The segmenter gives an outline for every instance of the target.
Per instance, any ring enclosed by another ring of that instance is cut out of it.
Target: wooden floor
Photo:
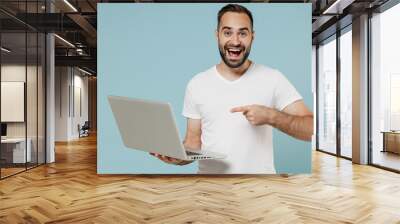
[[[137,176],[133,175],[101,176],[96,175],[96,137],[89,137],[82,140],[65,144],[56,144],[56,163],[39,167],[0,181],[0,223],[173,223],[356,223],[400,223],[400,175],[368,166],[352,165],[350,161],[336,158],[319,152],[313,153],[313,175],[295,175],[287,177],[277,176],[254,176],[250,175],[230,176]]]
[[[26,171],[28,169],[32,169],[36,167],[38,165],[36,164],[29,164],[28,162],[27,167],[25,167],[25,164],[19,165],[17,166],[19,167],[5,167],[7,168],[2,167],[1,170],[1,178],[5,178],[9,176],[14,175],[18,173]]]
[[[373,156],[373,160],[374,164],[377,164],[382,166],[387,167],[398,170],[400,170],[400,154],[396,154],[391,152],[382,152],[378,150],[375,150]]]
[[[2,178],[5,177],[21,172],[26,170],[25,166],[24,168],[1,168],[1,176]]]

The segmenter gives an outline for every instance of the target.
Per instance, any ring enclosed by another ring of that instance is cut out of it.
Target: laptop
[[[202,150],[193,150],[185,149],[183,144],[179,136],[179,132],[176,124],[171,105],[169,103],[152,101],[118,96],[108,96],[108,100],[121,135],[124,145],[129,148],[158,154],[178,159],[187,160],[224,159],[226,155],[214,152]]]

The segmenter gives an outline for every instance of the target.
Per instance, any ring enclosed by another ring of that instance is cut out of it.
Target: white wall
[[[1,81],[18,81],[25,82],[26,69],[25,64],[23,65],[13,64],[10,64],[6,65],[2,65],[1,68]],[[10,137],[24,137],[25,135],[25,126],[24,122],[9,122],[11,123],[7,123],[7,136]],[[27,66],[28,74],[32,74],[31,73],[30,71],[34,68],[31,66]],[[6,110],[6,108],[1,108],[1,110]]]
[[[77,128],[78,124],[83,125],[85,121],[88,121],[88,77],[86,76],[81,76],[82,73],[79,72],[77,76],[77,70],[74,70],[75,73],[74,78],[74,94],[73,99],[75,100],[74,104],[74,108],[72,108],[72,117],[71,121],[72,123],[71,128],[72,126],[71,134],[74,138],[78,138],[79,133]],[[81,111],[79,111],[79,107],[81,107]],[[79,96],[80,94],[80,98],[79,100]],[[80,103],[78,102],[81,101]],[[73,104],[72,102],[71,105]]]
[[[83,125],[84,122],[88,120],[88,78],[81,72],[75,68],[69,67],[56,67],[55,98],[55,141],[67,141],[79,138],[78,137],[78,124]],[[79,110],[79,105],[81,105],[81,114]]]
[[[68,86],[70,82],[69,69],[66,67],[56,67],[55,70],[55,137],[55,141],[66,141],[69,139],[68,132],[69,127],[68,122],[69,111],[68,110],[69,106],[68,102],[69,98],[68,93]]]
[[[28,131],[28,136],[33,133],[36,137],[36,122],[37,118],[36,111],[37,102],[36,95],[36,66],[29,66],[14,64],[10,64],[6,65],[1,65],[1,81],[4,82],[11,81],[26,82],[25,77],[27,74],[28,83],[31,88],[27,88],[27,109]],[[25,122],[7,122],[7,137],[25,137]],[[8,108],[2,108],[2,110],[6,110]],[[5,95],[1,97],[6,97]]]

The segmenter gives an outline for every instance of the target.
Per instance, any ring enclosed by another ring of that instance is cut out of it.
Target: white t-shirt
[[[265,66],[252,63],[248,70],[238,79],[233,81],[229,81],[219,74],[215,66],[193,77],[187,85],[184,102],[183,112],[183,116],[194,119],[201,119],[201,139],[202,145],[201,149],[226,154],[228,158],[221,160],[200,160],[198,173],[215,174],[222,174],[226,173],[237,174],[251,174],[255,173],[272,174],[276,173],[274,165],[273,152],[272,131],[272,127],[268,125],[257,126],[251,125],[242,113],[231,113],[230,110],[234,107],[255,104],[263,105],[280,110],[284,109],[288,105],[302,98],[290,82],[277,70],[272,69]]]

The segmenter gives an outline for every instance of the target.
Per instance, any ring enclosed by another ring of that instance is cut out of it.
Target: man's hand
[[[166,156],[165,156],[158,154],[154,153],[150,153],[150,155],[157,157],[159,159],[164,162],[169,164],[180,165],[185,165],[190,163],[193,161],[190,161],[182,160]]]
[[[194,119],[188,118],[187,121],[187,127],[185,139],[183,143],[184,147],[187,149],[201,149],[201,120],[199,119]],[[159,159],[164,162],[169,164],[180,165],[186,165],[191,163],[195,161],[187,161],[169,157],[154,153],[150,153],[150,155],[157,157]]]
[[[247,106],[243,106],[232,108],[231,111],[233,113],[238,112],[242,112],[243,114],[249,122],[253,125],[261,125],[268,124],[272,125],[274,122],[274,118],[276,114],[276,110],[273,109],[262,105],[245,105]]]
[[[272,126],[296,138],[307,141],[310,141],[313,133],[313,114],[308,109],[302,100],[298,100],[287,106],[281,111],[261,105],[249,105],[232,108],[231,111],[232,113],[237,112],[242,112],[251,125],[263,125],[267,124]]]

